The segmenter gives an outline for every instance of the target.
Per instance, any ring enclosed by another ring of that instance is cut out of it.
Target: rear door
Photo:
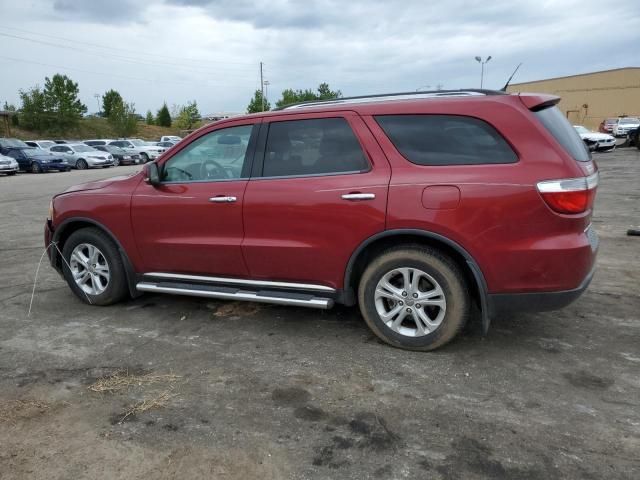
[[[268,116],[262,125],[253,173],[245,194],[244,217],[245,237],[243,243],[243,252],[252,278],[323,284],[335,288],[341,288],[346,264],[354,250],[368,237],[384,230],[390,167],[379,146],[359,116],[350,112],[316,114]]]
[[[240,250],[243,236],[242,209],[244,194],[250,172],[255,142],[255,120],[249,122],[226,124],[217,129],[200,135],[161,163],[161,184],[155,187],[144,182],[140,183],[133,195],[131,213],[133,229],[137,244],[146,272],[179,273],[246,277],[248,272]]]

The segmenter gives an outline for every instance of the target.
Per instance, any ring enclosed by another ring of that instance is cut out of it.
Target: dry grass
[[[121,419],[116,423],[121,424],[129,417],[143,413],[150,410],[162,408],[167,405],[168,401],[175,396],[170,390],[166,390],[157,396],[150,399],[145,399],[135,404],[125,411]]]
[[[51,407],[50,405],[42,401],[36,400],[15,400],[0,404],[0,423],[14,423],[19,420],[23,420],[33,418],[46,413]]]
[[[140,375],[132,374],[125,370],[119,370],[113,374],[99,379],[88,387],[90,391],[101,393],[113,393],[134,386],[139,386],[164,383],[172,383],[178,380],[180,376],[172,374],[164,374],[160,375],[151,373]]]

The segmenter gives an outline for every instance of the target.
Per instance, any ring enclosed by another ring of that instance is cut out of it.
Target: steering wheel
[[[228,177],[227,173],[224,167],[219,164],[219,163],[212,159],[206,159],[201,163],[200,170],[200,178],[204,180],[207,179],[223,179]],[[214,168],[212,169],[206,168],[211,164]]]

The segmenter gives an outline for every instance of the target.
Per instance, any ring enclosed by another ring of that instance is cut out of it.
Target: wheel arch
[[[485,334],[489,327],[491,314],[487,298],[487,285],[483,274],[478,264],[468,251],[458,243],[438,233],[417,229],[395,229],[381,232],[370,237],[360,244],[352,254],[345,270],[342,299],[344,303],[352,305],[356,303],[356,291],[359,280],[370,259],[374,258],[379,253],[390,247],[406,244],[412,244],[427,245],[440,250],[451,257],[459,266],[462,270],[468,283],[472,290],[472,295],[481,311],[483,330]]]
[[[95,220],[84,217],[73,217],[64,220],[61,224],[56,227],[51,241],[56,245],[61,253],[65,243],[71,234],[83,228],[97,228],[107,235],[115,244],[122,259],[127,280],[128,289],[131,296],[135,297],[140,295],[136,288],[136,272],[126,252],[117,238],[106,226]],[[62,262],[61,254],[56,250],[57,255],[52,258],[52,262],[56,268],[60,271],[62,270]]]

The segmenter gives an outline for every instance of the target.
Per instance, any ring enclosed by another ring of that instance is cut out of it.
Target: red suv
[[[471,90],[359,97],[293,105],[280,110],[222,120],[197,130],[138,173],[75,186],[53,198],[45,232],[51,262],[82,301],[105,306],[145,291],[322,308],[335,304],[357,305],[374,334],[394,346],[427,351],[449,342],[466,322],[475,303],[481,314],[485,332],[493,315],[514,310],[550,310],[566,306],[585,290],[593,275],[598,240],[590,221],[599,174],[579,136],[556,107],[558,97]]]

